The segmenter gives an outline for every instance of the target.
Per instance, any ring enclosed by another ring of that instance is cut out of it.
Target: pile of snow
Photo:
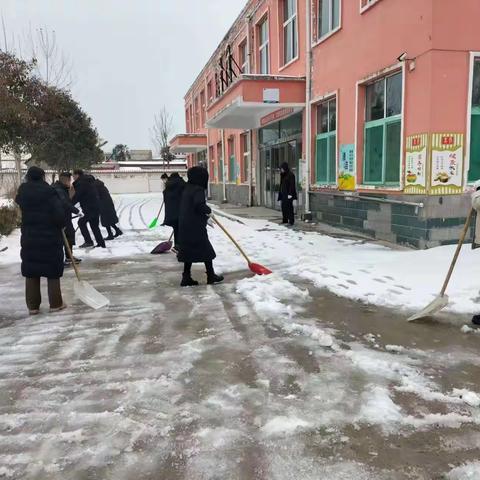
[[[13,200],[4,198],[0,198],[0,208],[13,208],[14,206],[15,205]]]
[[[475,463],[470,463],[456,468],[449,472],[446,477],[447,480],[476,480],[480,479],[480,462],[473,462]]]

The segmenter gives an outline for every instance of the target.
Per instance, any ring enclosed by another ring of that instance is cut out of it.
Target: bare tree
[[[172,160],[172,154],[170,153],[169,140],[173,127],[173,117],[167,110],[165,106],[164,106],[159,113],[154,116],[154,125],[150,131],[151,139],[156,151],[167,164]]]

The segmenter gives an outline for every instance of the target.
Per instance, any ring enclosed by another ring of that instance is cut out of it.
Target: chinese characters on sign
[[[339,175],[338,182],[339,190],[350,191],[356,190],[355,189],[356,182],[355,175],[356,168],[355,163],[355,147],[352,143],[348,145],[341,145],[340,150],[340,154]]]
[[[405,193],[416,194],[426,193],[427,187],[427,160],[428,138],[428,134],[418,134],[418,135],[407,136],[406,143],[405,181]]]
[[[464,138],[463,134],[456,134],[447,133],[443,134],[432,134],[431,173],[431,194],[450,194],[461,193],[463,190],[463,146]]]

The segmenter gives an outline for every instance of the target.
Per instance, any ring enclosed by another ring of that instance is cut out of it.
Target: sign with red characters
[[[290,107],[288,108],[283,108],[275,111],[261,118],[260,123],[262,127],[268,124],[279,120],[287,117],[294,113],[294,109]]]

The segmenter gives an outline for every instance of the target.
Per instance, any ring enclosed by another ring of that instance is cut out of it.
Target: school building
[[[297,213],[305,217],[363,232],[380,239],[426,248],[456,241],[469,209],[469,187],[480,175],[480,1],[471,0],[250,0],[185,95],[186,130],[171,140],[172,152],[188,154],[188,165],[204,165],[210,172],[210,197],[215,200],[250,206],[257,204],[276,209],[280,177],[279,165],[287,161],[296,175],[300,192]]]

